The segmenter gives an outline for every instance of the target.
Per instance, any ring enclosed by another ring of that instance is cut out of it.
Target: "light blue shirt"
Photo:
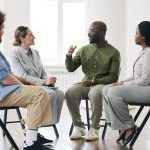
[[[2,100],[8,95],[13,92],[15,92],[19,93],[21,88],[21,85],[9,85],[11,86],[7,85],[3,85],[2,82],[7,76],[12,74],[11,71],[10,65],[9,64],[5,57],[0,50],[0,101]]]

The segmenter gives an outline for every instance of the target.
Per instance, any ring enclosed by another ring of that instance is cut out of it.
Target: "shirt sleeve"
[[[66,56],[65,62],[66,68],[69,72],[74,72],[81,64],[80,51],[81,51],[80,49],[72,59],[72,56]]]
[[[8,70],[7,69],[5,65],[4,67],[4,65],[0,60],[0,84],[3,80],[4,79],[9,75],[10,75],[10,71]]]
[[[133,75],[124,80],[122,81],[125,82],[132,81],[133,79]]]

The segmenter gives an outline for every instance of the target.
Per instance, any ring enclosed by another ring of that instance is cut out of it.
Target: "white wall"
[[[87,24],[90,24],[92,21],[97,20],[101,20],[105,22],[107,26],[108,30],[107,31],[106,38],[110,44],[111,44],[117,48],[120,51],[121,55],[121,68],[120,79],[124,78],[126,73],[126,66],[125,68],[126,60],[126,32],[127,22],[126,11],[127,1],[125,0],[89,0],[88,3],[87,22]]]
[[[135,31],[137,24],[141,21],[146,20],[150,20],[149,10],[150,2],[149,0],[95,0],[87,0],[88,4],[86,23],[87,29],[91,23],[92,22],[96,20],[100,20],[104,21],[107,25],[108,29],[106,36],[106,39],[120,51],[121,55],[121,74],[120,79],[130,75],[132,72],[132,67],[133,63],[139,52],[140,48],[139,46],[135,45],[134,40]],[[15,28],[20,25],[25,25],[29,26],[29,15],[30,11],[29,4],[30,0],[4,0],[4,11],[6,12],[7,16],[7,20],[5,24],[6,28],[5,29],[5,33],[3,43],[4,41],[4,46],[5,54],[8,55],[12,48],[13,36]]]
[[[14,32],[17,27],[21,25],[25,25],[28,26],[29,24],[29,12],[30,14],[29,1],[31,0],[3,0],[3,5],[4,3],[3,9],[6,14],[5,31],[5,32],[4,36],[3,41],[4,46],[3,44],[4,53],[8,56],[10,52],[12,49],[12,45],[14,38]]]
[[[100,20],[104,21],[107,25],[108,29],[106,36],[106,38],[110,44],[114,45],[120,52],[122,57],[121,60],[121,73],[120,78],[124,78],[125,72],[126,72],[126,68],[124,67],[126,63],[126,51],[125,53],[126,47],[126,21],[127,23],[126,16],[126,2],[128,1],[112,0],[87,0],[88,3],[86,23],[87,29],[91,23],[92,22],[96,20]],[[7,20],[5,24],[6,28],[5,27],[4,41],[3,39],[4,45],[4,53],[8,56],[10,55],[9,54],[12,49],[13,37],[14,31],[18,25],[24,25],[29,26],[29,17],[30,9],[29,4],[30,0],[4,0],[4,11],[6,12],[7,16]]]
[[[127,51],[126,49],[127,57],[127,69],[126,76],[130,76],[132,73],[132,67],[135,60],[138,54],[141,49],[141,47],[135,44],[134,38],[137,25],[142,21],[146,20],[150,21],[150,1],[148,0],[128,0],[127,9],[127,19],[128,17],[127,26]]]

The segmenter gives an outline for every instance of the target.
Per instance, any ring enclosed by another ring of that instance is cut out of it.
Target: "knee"
[[[112,87],[112,88],[108,90],[107,95],[110,101],[113,102],[115,102],[119,99],[117,98],[119,95],[119,93],[116,87]]]
[[[108,92],[111,87],[112,89],[112,85],[108,85],[104,86],[104,87],[102,91],[102,95],[107,95],[107,91]]]
[[[39,100],[44,101],[49,101],[49,97],[47,91],[46,92],[43,88],[39,88],[38,91],[38,96]]]
[[[65,96],[66,100],[71,98],[71,96],[72,98],[75,92],[72,88],[70,88],[65,92]]]
[[[37,94],[38,92],[39,96],[43,96],[48,95],[47,91],[45,91],[45,89],[41,87],[36,87],[37,90]]]
[[[89,99],[92,99],[90,100],[95,99],[101,99],[102,95],[102,90],[92,88],[89,92],[88,95]]]
[[[55,101],[56,97],[56,93],[54,92],[50,92],[52,93],[48,93],[50,101],[54,101],[53,100]]]

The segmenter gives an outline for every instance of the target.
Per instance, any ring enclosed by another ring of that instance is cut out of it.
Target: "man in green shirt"
[[[100,21],[94,21],[90,26],[88,34],[90,44],[82,47],[79,49],[74,57],[72,57],[72,55],[76,48],[76,46],[72,46],[70,47],[66,56],[66,62],[65,62],[67,70],[70,72],[74,72],[79,66],[82,66],[82,70],[85,76],[82,81],[82,82],[75,84],[67,90],[65,95],[67,103],[67,105],[71,114],[73,122],[75,126],[75,130],[74,131],[70,137],[70,139],[78,139],[85,135],[85,140],[95,140],[99,139],[98,134],[100,120],[102,113],[102,90],[105,85],[118,81],[118,77],[120,65],[120,55],[117,49],[115,48],[111,45],[105,40],[105,36],[107,28],[104,22]],[[84,124],[81,119],[81,116],[79,110],[80,101],[88,97],[91,103],[92,112],[91,121],[91,126],[90,130],[86,133],[84,128]]]

